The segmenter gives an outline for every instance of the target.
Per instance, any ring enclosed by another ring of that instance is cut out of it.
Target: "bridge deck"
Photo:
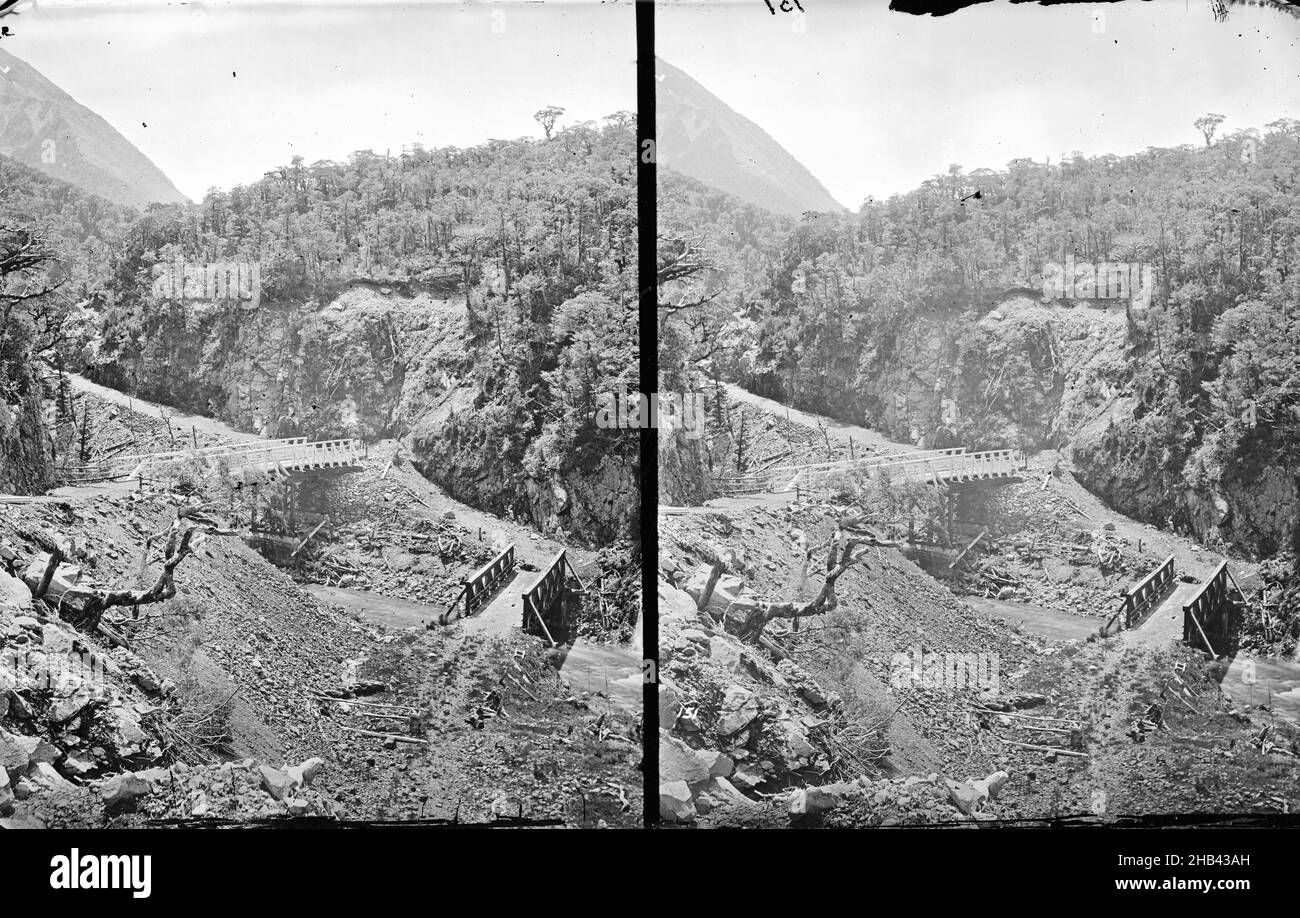
[[[63,478],[70,486],[109,481],[153,480],[195,464],[226,468],[228,472],[272,479],[292,476],[338,474],[359,470],[365,455],[365,445],[354,439],[311,441],[299,438],[244,441],[211,447],[146,454],[119,456],[64,471]]]
[[[1186,583],[1179,581],[1173,591],[1141,622],[1135,628],[1122,632],[1127,641],[1144,646],[1158,646],[1182,640],[1183,630],[1183,606],[1200,587],[1200,583]]]
[[[1023,462],[1023,455],[1017,450],[997,450],[969,453],[962,448],[923,451],[894,455],[816,464],[779,466],[751,475],[714,479],[720,493],[733,497],[757,494],[801,491],[824,492],[852,485],[864,476],[876,475],[895,481],[942,483],[1015,478]]]

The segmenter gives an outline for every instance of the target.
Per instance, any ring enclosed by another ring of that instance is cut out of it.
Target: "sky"
[[[630,3],[475,4],[370,2],[343,0],[269,3],[258,0],[170,4],[162,0],[75,0],[36,0],[36,6],[4,20],[14,34],[3,46],[110,123],[149,158],[188,196],[198,201],[209,188],[247,184],[297,154],[310,163],[320,159],[342,160],[357,149],[398,152],[409,144],[469,146],[491,139],[542,135],[532,113],[552,103],[566,108],[561,125],[636,108],[634,11]]]
[[[1275,10],[1233,6],[1225,23],[1215,22],[1208,0],[1172,0],[1044,7],[1033,4],[992,3],[936,18],[892,13],[882,0],[806,0],[804,18],[769,11],[761,0],[748,2],[660,3],[656,10],[656,52],[763,128],[820,179],[835,198],[855,211],[869,195],[879,200],[915,187],[955,163],[967,170],[1001,168],[1016,157],[1056,161],[1076,150],[1088,155],[1122,154],[1204,141],[1192,123],[1208,111],[1226,115],[1221,132],[1260,127],[1281,117],[1300,117],[1300,19]]]

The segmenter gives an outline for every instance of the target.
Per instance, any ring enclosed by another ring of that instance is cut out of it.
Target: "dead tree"
[[[175,596],[174,572],[183,560],[193,553],[193,537],[202,528],[197,526],[184,527],[179,515],[168,530],[163,556],[163,569],[151,587],[144,590],[96,590],[65,581],[57,576],[58,567],[68,558],[65,551],[57,546],[52,549],[38,577],[35,572],[35,565],[29,568],[24,580],[36,599],[43,599],[54,606],[59,615],[79,629],[91,633],[99,629],[104,612],[113,607],[132,607],[134,617],[139,618],[139,606],[168,600]],[[146,541],[145,550],[147,554],[154,540],[162,536],[160,532]]]
[[[838,606],[834,583],[855,563],[854,550],[862,541],[857,539],[849,540],[840,553],[838,538],[832,541],[828,555],[826,579],[818,593],[813,599],[805,603],[791,601],[761,603],[749,613],[738,631],[738,636],[743,640],[760,638],[767,623],[775,618],[792,619],[796,626],[801,618],[828,613]]]

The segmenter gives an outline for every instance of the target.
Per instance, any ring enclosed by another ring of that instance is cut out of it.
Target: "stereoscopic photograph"
[[[0,9],[0,368],[0,827],[9,828],[332,825],[643,826],[639,430],[596,423],[601,406],[638,385],[635,25],[630,4],[168,3],[145,0],[23,0]]]
[[[1276,824],[1300,806],[1298,722],[1300,377],[1297,9],[1281,3],[1176,2],[1105,4],[960,4],[909,13],[907,4],[662,4],[657,8],[658,384],[682,409],[658,438],[659,815],[667,826],[836,827],[1061,825]]]

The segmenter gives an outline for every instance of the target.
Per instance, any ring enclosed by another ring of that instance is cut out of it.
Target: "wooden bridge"
[[[1245,598],[1228,569],[1227,562],[1223,560],[1183,605],[1183,641],[1194,646],[1198,644],[1213,655],[1221,655],[1235,650],[1239,620],[1238,607]]]
[[[1224,560],[1203,582],[1180,583],[1176,577],[1175,558],[1172,554],[1132,587],[1125,590],[1120,607],[1101,630],[1102,635],[1128,630],[1140,641],[1149,643],[1171,639],[1180,622],[1182,642],[1207,650],[1214,655],[1229,653],[1236,649],[1241,593]]]
[[[1134,586],[1124,592],[1120,607],[1101,630],[1104,635],[1114,626],[1116,631],[1138,627],[1147,619],[1149,613],[1156,609],[1175,592],[1175,557],[1171,554],[1164,562],[1148,574]]]
[[[1024,462],[1023,454],[1016,450],[1006,449],[968,453],[965,447],[919,451],[815,464],[777,466],[755,474],[716,478],[714,482],[720,494],[731,496],[791,492],[824,493],[851,488],[865,476],[877,475],[892,482],[911,482],[941,484],[993,479],[1008,479],[1016,477]]]
[[[460,617],[470,615],[477,609],[487,604],[509,578],[514,576],[516,564],[516,546],[512,543],[504,549],[472,575],[462,581],[462,588],[445,612],[441,614],[438,620],[440,624],[446,625]],[[461,612],[461,603],[463,599],[463,612]]]
[[[521,626],[525,632],[543,635],[553,647],[557,644],[554,634],[565,629],[564,597],[572,592],[568,584],[569,574],[577,581],[580,589],[575,592],[584,592],[585,588],[569,560],[565,551],[561,550],[539,575],[531,586],[522,596],[522,619]]]
[[[113,481],[155,482],[175,475],[193,466],[224,471],[236,484],[255,484],[285,479],[326,476],[359,471],[366,453],[364,444],[354,439],[313,441],[298,437],[275,440],[252,440],[209,447],[148,454],[118,456],[61,470],[61,477],[69,484],[77,485]]]

